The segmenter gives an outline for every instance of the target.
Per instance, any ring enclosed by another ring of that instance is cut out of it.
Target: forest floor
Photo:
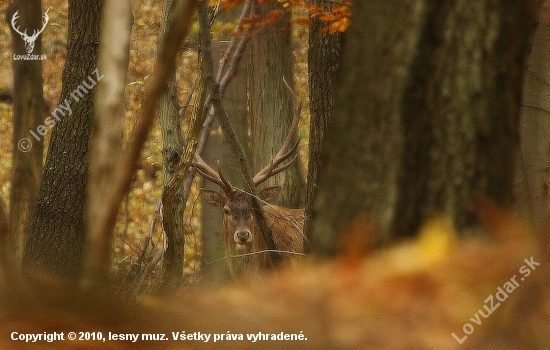
[[[131,190],[120,208],[113,246],[113,272],[123,274],[136,259],[147,236],[154,226],[153,244],[163,246],[162,226],[152,224],[162,191],[162,141],[158,121],[150,132],[149,138],[145,146]],[[132,7],[134,18],[132,32],[126,94],[125,145],[131,137],[141,110],[141,106],[144,95],[144,83],[153,71],[155,57],[157,53],[157,39],[162,12],[163,0],[132,0]],[[62,75],[66,53],[68,6],[66,0],[43,0],[43,11],[48,10],[49,21],[41,36],[43,53],[48,57],[43,62],[43,93],[45,98],[50,101],[50,106],[57,106],[62,88]],[[293,55],[295,59],[295,77],[296,91],[300,100],[304,101],[301,137],[307,140],[308,107],[307,74],[307,29],[302,26],[295,26],[294,34]],[[200,261],[196,258],[200,248],[200,203],[196,188],[193,188],[185,217],[186,248],[184,273],[191,277],[200,267]],[[11,105],[0,103],[0,159],[0,197],[9,204],[11,167],[12,143],[12,112]],[[177,64],[177,89],[180,105],[186,100],[198,75],[197,60],[197,53],[195,49],[196,24],[186,46],[180,53]],[[9,21],[1,20],[0,25],[0,91],[12,88],[12,56],[10,26]],[[52,130],[44,137],[45,159]],[[0,5],[0,13],[5,13],[8,3],[3,1]],[[230,30],[232,26],[219,26],[220,30]],[[307,145],[300,150],[303,155],[307,155]],[[183,121],[183,128],[185,132],[187,122]],[[216,36],[216,25],[212,32]]]

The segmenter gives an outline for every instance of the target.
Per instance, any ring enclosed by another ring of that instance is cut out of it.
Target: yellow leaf
[[[408,274],[429,268],[439,263],[448,257],[456,241],[456,234],[451,220],[447,216],[439,215],[431,218],[426,221],[420,230],[418,238],[414,240],[405,242],[381,254],[381,261],[392,271],[398,274]]]
[[[446,255],[455,241],[456,237],[455,230],[450,218],[442,215],[439,215],[427,220],[421,228],[419,234],[419,238],[417,242],[419,250],[420,250],[427,260],[438,261]]]

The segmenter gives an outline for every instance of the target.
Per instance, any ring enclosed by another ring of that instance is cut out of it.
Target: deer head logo
[[[43,32],[47,24],[49,19],[48,15],[48,11],[46,11],[43,17],[43,27],[39,30],[34,30],[32,35],[30,36],[27,35],[27,29],[22,33],[17,25],[16,27],[16,21],[19,15],[17,10],[12,17],[11,23],[12,27],[17,33],[21,35],[22,38],[25,42],[25,46],[26,50],[29,54],[33,52],[36,40],[39,34]]]

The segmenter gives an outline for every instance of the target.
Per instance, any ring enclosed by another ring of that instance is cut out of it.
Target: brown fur
[[[225,250],[232,276],[255,273],[262,268],[269,268],[267,248],[260,234],[258,225],[252,213],[246,194],[236,191],[230,194],[221,194],[217,192],[202,189],[201,194],[208,204],[220,207],[223,211],[222,232]],[[304,209],[291,209],[279,206],[267,205],[263,207],[268,222],[272,230],[275,243],[282,255],[283,261],[287,262],[297,255],[291,253],[303,253],[304,249],[303,229],[304,221]],[[268,202],[274,198],[280,189],[270,187],[261,192],[259,196]],[[242,240],[238,240],[240,233]],[[245,236],[249,239],[244,241]]]

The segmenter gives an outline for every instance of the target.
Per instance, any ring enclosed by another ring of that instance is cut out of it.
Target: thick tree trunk
[[[550,1],[546,1],[539,19],[540,21],[534,37],[532,50],[528,63],[523,90],[522,105],[519,123],[519,131],[521,151],[519,155],[516,186],[517,207],[532,223],[539,233],[546,232],[548,221],[548,193],[549,179],[548,164],[550,157],[549,147],[550,143],[550,103],[548,99],[550,92],[550,58],[548,54],[550,50]]]
[[[315,199],[310,246],[312,252],[323,254],[334,254],[336,237],[343,227],[363,211],[369,210],[381,220],[389,221],[392,217],[396,199],[397,181],[400,169],[399,160],[401,156],[403,137],[401,130],[400,107],[408,77],[407,67],[412,61],[425,14],[425,7],[422,2],[413,2],[404,7],[394,2],[355,2],[353,22],[345,36],[345,44],[337,84],[334,110],[330,120],[322,157],[323,165],[319,179],[318,192]]]
[[[69,108],[56,124],[53,130],[37,199],[36,208],[24,253],[24,266],[44,269],[63,276],[74,277],[78,276],[81,270],[85,226],[84,211],[88,173],[88,147],[91,128],[93,101],[93,88],[102,74],[95,74],[99,34],[99,27],[101,8],[99,0],[92,0],[85,2],[74,0],[69,0],[67,58],[63,73],[63,85],[59,104]]]
[[[247,64],[245,55],[240,63],[235,76],[226,89],[222,99],[235,133],[245,148],[248,144],[248,120],[246,92],[242,87],[246,86],[247,76],[246,70]],[[242,188],[242,177],[238,170],[238,164],[231,149],[225,140],[217,122],[213,123],[208,142],[202,156],[209,164],[215,164],[218,159],[223,168],[224,174],[229,181],[237,187]],[[223,258],[225,255],[221,230],[222,215],[219,208],[207,205],[203,202],[201,215],[203,238],[203,259],[206,263]],[[208,280],[214,283],[226,280],[230,277],[226,262],[219,261],[214,264],[207,266]],[[222,44],[230,38],[220,38],[218,42],[213,43],[213,49],[214,63],[219,61],[219,55],[228,45]],[[208,181],[204,181],[203,186],[205,188],[219,191],[219,187]],[[230,17],[238,16],[241,8]],[[229,15],[227,19],[223,17],[220,19],[230,21]],[[226,12],[218,14],[223,16]]]
[[[251,145],[253,172],[257,172],[269,163],[283,143],[293,118],[293,99],[283,81],[283,77],[293,86],[291,39],[290,31],[281,31],[282,27],[289,25],[290,13],[284,10],[280,22],[264,29],[262,33],[252,38],[250,50],[249,88],[249,110],[251,121],[251,132],[252,136]],[[289,207],[304,207],[304,184],[299,171],[297,162],[287,170],[266,181],[263,186],[283,185],[283,189],[275,203]],[[265,16],[272,10],[282,9],[279,4],[269,5],[264,4],[257,7],[260,18]]]
[[[537,5],[531,2],[444,2],[428,0],[404,3],[397,1],[379,1],[355,2],[353,23],[346,34],[346,41],[334,109],[324,150],[324,161],[314,208],[313,234],[310,240],[314,251],[323,254],[334,255],[336,237],[355,217],[368,215],[377,222],[380,241],[388,241],[397,236],[412,235],[429,215],[442,212],[450,216],[461,229],[472,225],[474,205],[480,197],[487,197],[502,205],[510,205],[512,201],[513,160],[517,146],[517,122],[522,73],[530,31],[533,27]]]
[[[11,224],[9,240],[12,252],[19,262],[22,257],[24,244],[31,221],[43,164],[43,140],[36,140],[29,134],[29,130],[35,131],[38,126],[45,124],[43,92],[42,65],[42,60],[13,60],[13,152],[9,218]],[[41,1],[34,0],[24,2],[12,3],[5,14],[9,23],[17,10],[19,17],[15,20],[21,30],[33,31],[42,27],[43,23],[43,15]],[[14,31],[10,24],[12,40],[13,53],[17,55],[26,55],[25,42],[19,34]],[[33,54],[41,55],[41,35],[36,38]]]
[[[308,64],[308,76],[310,99],[310,125],[309,148],[309,160],[307,180],[305,214],[306,218],[304,232],[309,236],[309,222],[313,209],[313,203],[317,187],[317,180],[321,166],[321,153],[329,118],[333,105],[335,92],[334,83],[340,58],[341,37],[339,33],[331,34],[320,30],[327,24],[314,16],[309,33]],[[328,11],[334,6],[326,0],[314,0],[310,2]]]
[[[400,197],[393,226],[396,235],[412,235],[428,215],[443,211],[453,218],[458,228],[463,229],[474,224],[475,205],[480,196],[489,198],[502,206],[510,207],[513,201],[514,161],[518,146],[517,130],[523,70],[528,51],[529,39],[536,20],[534,3],[528,1],[516,2],[499,1],[495,2],[478,2],[474,4],[428,2],[428,17],[422,33],[403,107],[403,116],[406,139],[400,187]]]

